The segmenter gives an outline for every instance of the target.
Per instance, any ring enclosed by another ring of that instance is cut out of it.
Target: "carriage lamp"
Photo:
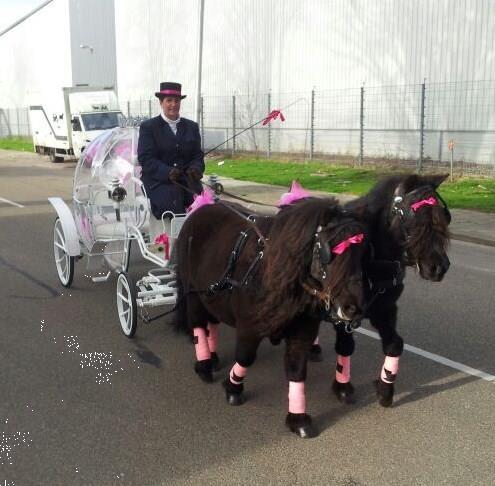
[[[123,201],[126,197],[127,196],[127,192],[125,188],[121,186],[117,186],[112,190],[111,195],[111,199],[115,202],[119,203]]]

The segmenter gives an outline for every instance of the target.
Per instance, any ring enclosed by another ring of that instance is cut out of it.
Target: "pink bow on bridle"
[[[344,240],[332,248],[331,252],[337,254],[341,254],[343,253],[353,244],[357,244],[361,243],[364,239],[364,235],[365,234],[361,233],[352,236]]]
[[[286,121],[284,116],[280,110],[272,110],[267,117],[263,120],[262,125],[265,125],[269,123],[270,121],[275,120],[279,117],[282,122]]]
[[[432,196],[427,199],[424,199],[412,204],[411,205],[411,209],[415,212],[420,208],[425,205],[433,206],[437,204],[437,199]]]

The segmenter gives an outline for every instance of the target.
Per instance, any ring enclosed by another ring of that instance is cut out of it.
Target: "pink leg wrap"
[[[337,354],[336,373],[336,381],[339,383],[349,383],[351,378],[350,368],[351,364],[351,360],[350,356],[342,356]]]
[[[233,384],[238,385],[242,384],[243,380],[243,379],[247,374],[247,368],[244,367],[240,365],[236,362],[232,368],[230,372],[230,380]]]
[[[385,359],[384,364],[382,368],[381,375],[381,380],[386,383],[394,383],[396,379],[398,373],[399,365],[399,357],[394,357],[386,356]]]
[[[193,329],[195,350],[196,352],[196,357],[198,361],[206,360],[211,358],[211,356],[206,335],[206,330],[198,327]]]
[[[313,342],[313,345],[319,345],[319,336],[317,336]]]
[[[289,400],[289,413],[300,414],[305,413],[306,408],[305,391],[305,382],[297,382],[289,381],[289,392],[288,396]]]
[[[218,324],[213,324],[209,323],[208,326],[208,344],[210,352],[216,352],[217,347],[218,331]]]

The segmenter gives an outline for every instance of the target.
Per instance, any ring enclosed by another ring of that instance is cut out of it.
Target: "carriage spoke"
[[[129,304],[129,300],[125,297],[124,296],[122,293],[118,293],[118,297],[120,297],[122,301],[126,303],[128,306]]]
[[[63,235],[58,228],[55,228],[55,230],[57,234],[59,241],[62,241],[60,242],[65,243],[65,241]]]
[[[54,242],[54,245],[59,248],[65,253],[66,253],[66,250],[64,246],[57,242]]]
[[[123,317],[128,315],[130,311],[130,308],[128,308],[128,309],[122,312],[119,312],[119,317]]]
[[[66,259],[66,255],[62,255],[60,258],[56,258],[56,263],[59,263]]]

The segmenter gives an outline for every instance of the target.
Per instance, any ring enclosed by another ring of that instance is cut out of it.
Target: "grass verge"
[[[405,172],[406,171],[380,167],[355,167],[330,164],[322,162],[296,162],[242,158],[238,159],[209,160],[206,165],[206,173],[243,180],[288,187],[292,180],[296,179],[307,189],[336,193],[343,193],[361,195],[365,193],[383,176]],[[463,177],[455,179],[452,183],[448,179],[442,185],[439,192],[451,208],[473,209],[489,212],[495,212],[495,179]]]
[[[12,150],[30,152],[34,152],[32,139],[29,137],[10,137],[6,138],[0,138],[0,149]]]

